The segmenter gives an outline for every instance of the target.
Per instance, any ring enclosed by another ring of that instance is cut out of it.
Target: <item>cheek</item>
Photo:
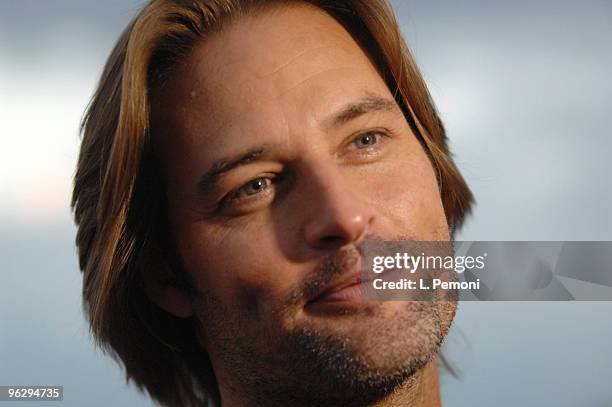
[[[397,159],[395,165],[390,166],[381,175],[382,181],[373,189],[376,194],[376,201],[380,204],[379,211],[392,219],[394,224],[400,225],[411,235],[420,239],[432,239],[439,235],[440,230],[446,235],[447,224],[435,174],[427,156],[424,152],[420,151]]]
[[[179,253],[187,270],[193,277],[201,292],[215,297],[228,306],[257,311],[267,307],[268,302],[278,301],[287,290],[288,286],[297,276],[290,275],[292,269],[279,248],[270,223],[262,221],[234,228],[203,223],[194,223],[180,229],[181,236],[177,238]]]

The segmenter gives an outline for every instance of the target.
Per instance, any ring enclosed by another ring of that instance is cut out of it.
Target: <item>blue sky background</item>
[[[398,17],[446,125],[456,159],[479,201],[473,216],[458,238],[464,240],[612,240],[611,202],[612,144],[612,0],[571,1],[395,0]],[[69,195],[79,144],[78,123],[96,83],[103,64],[117,36],[143,3],[138,1],[0,0],[0,308],[0,385],[63,385],[65,406],[153,405],[129,385],[117,365],[93,346],[80,306],[80,280],[73,243],[75,230],[69,210]],[[578,303],[462,303],[445,351],[461,372],[460,380],[444,375],[441,382],[444,406],[612,406],[612,303]]]

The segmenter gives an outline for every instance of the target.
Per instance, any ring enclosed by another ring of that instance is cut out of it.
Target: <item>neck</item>
[[[417,372],[385,398],[374,403],[369,407],[440,407],[441,403],[439,389],[439,379],[437,365],[437,359],[433,358],[424,368]],[[241,398],[237,392],[230,391],[222,385],[221,389],[222,407],[243,407],[254,405],[253,400]]]

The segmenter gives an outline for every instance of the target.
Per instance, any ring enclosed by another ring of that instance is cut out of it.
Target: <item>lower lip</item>
[[[311,310],[330,311],[345,310],[351,308],[356,308],[363,305],[368,302],[364,296],[365,286],[365,282],[359,282],[351,285],[323,296],[307,304],[306,308]]]

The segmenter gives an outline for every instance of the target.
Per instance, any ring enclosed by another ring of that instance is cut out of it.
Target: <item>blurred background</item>
[[[397,0],[393,2],[402,27],[446,125],[458,164],[479,202],[458,240],[612,240],[611,202],[612,146],[612,0],[567,1]],[[0,332],[0,385],[64,385],[64,406],[152,406],[152,402],[129,384],[116,364],[94,347],[81,310],[80,285],[74,242],[75,229],[69,208],[71,185],[79,147],[78,124],[115,39],[144,2],[115,0],[0,0]],[[501,303],[462,303],[444,349],[460,373],[458,379],[443,373],[442,392],[444,406],[612,406],[612,303],[597,302]]]

